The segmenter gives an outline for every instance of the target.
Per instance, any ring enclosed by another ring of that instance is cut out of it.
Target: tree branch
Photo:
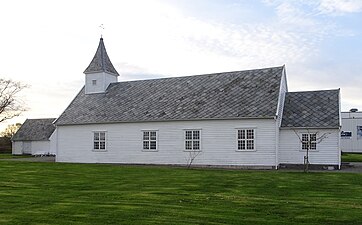
[[[4,121],[15,117],[20,115],[22,112],[26,110],[26,109],[23,103],[19,100],[19,96],[16,95],[25,88],[29,87],[19,82],[14,81],[0,78],[0,123]]]

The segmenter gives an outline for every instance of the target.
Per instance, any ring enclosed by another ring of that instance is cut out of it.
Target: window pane
[[[185,139],[190,140],[192,139],[192,131],[186,131],[185,134]]]
[[[154,131],[152,132],[150,132],[150,140],[156,140],[156,132]]]
[[[245,150],[245,140],[239,140],[238,143],[238,149],[241,150]]]
[[[100,134],[100,140],[105,140],[105,132],[98,133]]]
[[[194,141],[195,139],[198,140],[200,139],[200,131],[193,131],[193,137]]]
[[[144,133],[143,131],[143,140],[149,140],[149,132],[145,131]]]
[[[105,142],[100,142],[100,149],[105,149]]]
[[[247,130],[247,139],[254,139],[254,130]]]
[[[245,139],[245,130],[238,130],[238,139]]]
[[[316,141],[316,134],[310,134],[310,141]]]
[[[185,149],[188,150],[192,150],[192,141],[185,141]]]
[[[310,148],[312,150],[316,150],[316,143],[314,142],[312,142]]]
[[[94,149],[99,149],[99,142],[94,142]]]
[[[151,141],[150,144],[150,149],[156,149],[156,141]]]
[[[308,143],[306,142],[302,142],[302,149],[305,150],[308,148]]]
[[[94,141],[99,140],[99,134],[100,133],[96,132],[94,134],[94,140],[96,140]]]
[[[254,149],[254,140],[247,140],[247,149],[250,150]]]
[[[149,149],[149,141],[143,141],[143,149]]]
[[[195,150],[199,150],[200,148],[200,142],[198,141],[193,141],[193,149]]]
[[[302,134],[302,139],[303,143],[304,141],[308,141],[308,134]]]

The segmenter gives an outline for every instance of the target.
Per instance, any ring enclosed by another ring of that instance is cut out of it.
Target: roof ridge
[[[231,71],[223,72],[212,73],[200,74],[187,75],[183,76],[167,77],[152,78],[146,79],[135,80],[121,81],[113,83],[112,84],[124,83],[131,82],[151,81],[158,80],[165,80],[179,78],[185,78],[205,76],[220,75],[226,75],[241,72],[245,73],[246,72],[257,71],[271,69],[281,69],[285,67],[283,66],[279,66],[277,67],[269,67],[258,69],[240,70]]]

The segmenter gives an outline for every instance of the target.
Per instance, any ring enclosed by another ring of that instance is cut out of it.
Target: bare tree
[[[201,151],[189,151],[188,158],[186,158],[187,162],[187,168],[189,169],[196,158],[198,156],[201,154]]]
[[[8,79],[1,79],[0,77],[0,123],[4,121],[15,117],[20,115],[22,112],[26,110],[23,103],[19,100],[18,95],[18,93],[28,86],[27,85]]]
[[[304,166],[304,172],[308,172],[309,170],[309,163],[310,165],[309,158],[309,151],[312,149],[316,149],[316,145],[320,143],[330,135],[332,133],[322,133],[321,135],[319,131],[315,132],[311,132],[309,131],[311,130],[307,129],[307,133],[304,132],[300,134],[294,129],[293,130],[294,132],[298,138],[302,146],[302,150],[306,150],[303,162]],[[302,136],[305,135],[307,136]]]

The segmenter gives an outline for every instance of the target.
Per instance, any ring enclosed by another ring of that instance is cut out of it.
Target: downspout
[[[279,125],[278,116],[275,116],[275,132],[276,136],[275,145],[275,169],[278,169],[279,164],[278,159],[279,143]]]
[[[340,171],[341,167],[341,152],[340,137],[340,127],[338,130],[338,135],[337,133],[338,137],[338,168]]]
[[[341,167],[341,145],[340,141],[341,137],[340,131],[341,133],[341,124],[342,126],[341,118],[342,120],[341,115],[341,99],[340,88],[338,93],[339,95],[339,121],[338,138],[338,168],[340,171]]]
[[[58,159],[57,161],[58,155],[58,134],[59,130],[58,132],[58,127],[57,125],[55,130],[56,134],[56,139],[55,137],[56,141],[55,147],[56,149],[56,154],[55,159],[57,160],[55,160],[57,163]]]

